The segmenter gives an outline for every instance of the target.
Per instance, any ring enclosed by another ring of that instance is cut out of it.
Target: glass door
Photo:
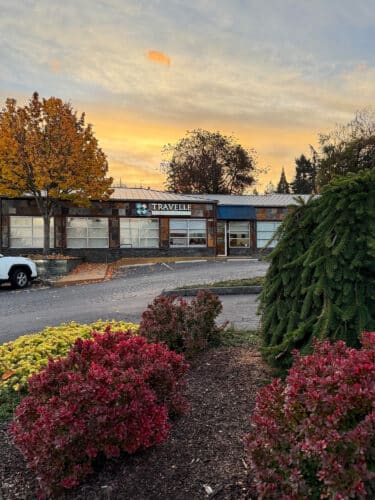
[[[217,244],[217,255],[220,256],[226,256],[227,254],[227,233],[226,222],[224,221],[217,221],[217,238],[216,236]]]

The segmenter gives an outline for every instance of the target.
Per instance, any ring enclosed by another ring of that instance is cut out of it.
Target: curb
[[[91,279],[80,279],[64,282],[54,282],[52,286],[55,288],[58,288],[67,286],[71,286],[95,283],[97,283],[105,281],[105,278],[93,278]]]
[[[199,288],[180,289],[168,290],[163,290],[161,294],[167,296],[186,297],[195,296],[201,291],[207,290],[217,295],[241,295],[256,294],[260,294],[262,290],[262,286],[240,286],[236,287],[221,287]]]
[[[78,279],[73,281],[62,282],[51,280],[43,280],[43,285],[46,285],[54,288],[58,288],[77,285],[84,284],[98,283],[107,280],[104,278],[91,278],[93,279],[88,279],[82,280]]]

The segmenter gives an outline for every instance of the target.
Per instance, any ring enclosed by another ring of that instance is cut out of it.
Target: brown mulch
[[[158,446],[136,454],[105,462],[99,471],[84,484],[66,494],[63,498],[76,500],[81,499],[137,499],[141,500],[172,499],[185,500],[213,498],[218,499],[243,499],[256,498],[251,482],[243,446],[243,436],[249,429],[249,416],[253,409],[258,388],[269,381],[271,375],[268,367],[264,364],[256,350],[244,347],[217,348],[203,353],[193,362],[188,378],[187,393],[190,404],[190,412],[175,422],[168,441]],[[36,484],[33,474],[27,470],[21,456],[11,444],[4,424],[0,429],[0,500],[35,498],[33,494]]]
[[[56,260],[60,259],[73,260],[79,258],[79,257],[72,256],[61,254],[50,254],[46,255],[42,254],[28,254],[27,257],[32,259],[35,260]]]
[[[107,264],[103,263],[81,263],[73,269],[70,273],[71,274],[75,274],[89,272],[99,270],[97,269],[102,270],[107,268]]]

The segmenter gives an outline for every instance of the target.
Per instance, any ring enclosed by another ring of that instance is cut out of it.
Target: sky
[[[319,133],[329,131],[338,123],[347,123],[357,110],[375,104],[375,0],[168,0],[0,0],[0,108],[9,96],[24,104],[35,90],[43,97],[57,96],[72,103],[75,110],[86,113],[87,121],[93,124],[96,137],[108,157],[111,176],[126,185],[162,189],[165,178],[160,168],[162,146],[178,141],[190,130],[201,128],[235,136],[243,147],[256,149],[259,166],[269,171],[260,177],[257,188],[261,191],[269,181],[278,182],[282,166],[291,182],[295,169],[294,159],[303,153],[309,155],[309,144],[317,146]]]

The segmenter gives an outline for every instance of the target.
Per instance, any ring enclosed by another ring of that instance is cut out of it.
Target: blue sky
[[[375,103],[375,0],[330,0],[198,1],[66,0],[62,2],[51,0],[0,0],[0,100],[10,96],[24,102],[36,89],[43,97],[54,95],[70,101],[77,110],[86,111],[88,120],[93,123],[100,144],[108,155],[112,174],[131,185],[147,184],[158,188],[163,184],[159,167],[162,144],[176,141],[188,130],[199,127],[235,135],[245,147],[256,147],[261,165],[270,165],[269,173],[260,180],[264,184],[270,179],[277,181],[283,165],[290,180],[293,174],[295,157],[308,152],[308,144],[317,144],[317,134],[333,127],[335,123],[348,121],[356,110]]]

